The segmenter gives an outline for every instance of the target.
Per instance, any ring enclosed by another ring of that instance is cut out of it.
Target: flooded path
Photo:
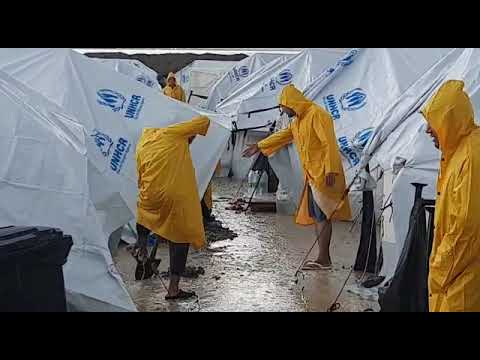
[[[314,237],[314,228],[295,226],[292,217],[269,214],[238,213],[224,210],[228,205],[226,198],[234,196],[240,183],[224,179],[216,179],[214,190],[214,214],[224,225],[239,235],[236,239],[212,242],[206,250],[190,252],[187,266],[204,267],[205,274],[195,279],[184,279],[181,283],[182,288],[195,290],[199,297],[198,305],[193,301],[170,303],[163,300],[166,293],[160,279],[156,278],[137,283],[133,278],[134,261],[124,248],[120,249],[115,260],[133,299],[140,311],[172,311],[261,312],[286,312],[325,311],[333,301],[344,282],[354,261],[359,239],[359,228],[350,233],[351,223],[335,223],[332,250],[334,270],[329,272],[307,272],[304,279],[300,274],[298,284],[295,283],[295,270],[312,244]],[[340,299],[341,307],[338,311],[363,311],[369,308],[378,310],[377,302],[363,299],[345,290]],[[168,246],[160,246],[157,257],[163,260],[160,266],[160,272],[168,270]],[[355,284],[354,274],[347,285]],[[317,253],[316,247],[311,256],[315,257]]]

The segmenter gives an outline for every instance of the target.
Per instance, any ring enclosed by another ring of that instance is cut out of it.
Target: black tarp
[[[362,218],[361,237],[354,268],[355,271],[364,271],[375,275],[377,267],[377,245],[374,203],[373,191],[363,191]]]
[[[394,275],[388,286],[379,289],[379,303],[381,308],[381,312],[428,312],[428,282],[429,260],[433,235],[434,201],[425,200],[421,198],[421,189],[423,186],[419,184],[415,184],[417,188],[416,199],[410,217],[409,229],[401,255]],[[427,227],[427,210],[430,214],[430,220],[428,228]]]

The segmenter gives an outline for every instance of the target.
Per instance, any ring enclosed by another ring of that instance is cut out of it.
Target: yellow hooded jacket
[[[198,135],[206,136],[211,121],[207,117],[201,116],[190,121],[159,129],[145,129],[139,142],[136,153],[139,194],[137,209],[137,222],[156,234],[172,242],[192,244],[196,249],[203,247],[205,243],[205,237],[202,214],[194,169],[189,148],[189,138]]]
[[[461,81],[447,81],[430,101],[422,112],[429,125],[437,133],[442,157],[437,187],[438,191],[436,204],[434,241],[430,261],[429,284],[430,297],[429,301],[430,311],[435,312],[480,311],[480,198],[475,183],[479,184],[480,166],[480,129],[475,125],[473,107],[467,94],[463,90],[465,84]]]
[[[169,73],[168,77],[167,78],[167,84],[165,88],[163,89],[164,93],[164,95],[182,102],[186,102],[186,98],[185,93],[183,89],[180,85],[177,84],[174,88],[171,88],[168,84],[168,80],[171,78],[175,78],[175,76],[173,73]]]
[[[205,204],[209,210],[212,210],[213,206],[213,188],[212,181],[211,181],[208,186],[204,195],[203,200]],[[215,172],[216,174],[221,168],[220,161],[217,165]]]
[[[287,129],[281,130],[257,144],[264,155],[269,156],[290,143],[294,142],[298,151],[305,175],[305,187],[296,218],[297,224],[308,225],[314,224],[314,219],[310,217],[308,209],[308,183],[313,186],[319,197],[319,206],[329,219],[334,211],[338,207],[332,219],[337,220],[351,220],[351,211],[348,197],[342,200],[346,190],[346,184],[341,157],[337,141],[332,117],[323,109],[308,99],[297,89],[292,84],[283,89],[280,99],[280,104],[294,110],[297,116]],[[334,187],[326,187],[326,177],[327,173],[337,173],[336,180]]]

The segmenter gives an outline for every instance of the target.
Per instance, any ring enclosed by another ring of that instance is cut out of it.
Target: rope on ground
[[[360,175],[360,171],[357,172],[340,200],[337,204],[334,210],[328,219],[328,221],[331,221],[340,208],[341,204],[345,201],[353,185]],[[323,233],[325,226],[316,238],[311,247],[303,259],[301,263],[297,269],[295,273],[295,283],[298,284],[298,275],[301,271],[301,269],[308,258],[319,239]],[[345,282],[333,303],[326,312],[332,312],[337,310],[341,305],[337,302],[343,292],[345,287],[353,272],[354,267],[352,266],[350,271]],[[371,239],[373,232],[372,230],[370,236],[369,247],[367,257],[368,258],[370,250]],[[303,287],[301,296],[304,297],[304,289]],[[366,268],[368,264],[366,261],[364,272],[366,272]],[[374,226],[375,222],[372,222],[372,227]],[[381,216],[383,213],[384,209],[382,209]],[[303,271],[302,274],[304,276]]]
[[[338,310],[341,306],[341,305],[338,301],[338,300],[343,293],[344,290],[353,272],[354,268],[354,266],[352,266],[350,271],[347,277],[336,298],[332,304],[327,310],[327,312],[333,312]],[[370,254],[373,232],[375,230],[374,225],[377,223],[374,221],[372,221],[372,226],[370,234],[369,245],[367,253],[367,262],[366,260],[365,265],[361,278],[356,282],[358,283],[362,281],[366,273],[366,270],[368,266],[368,259]],[[388,206],[387,207],[383,206],[381,210],[380,217],[384,214],[383,213]]]

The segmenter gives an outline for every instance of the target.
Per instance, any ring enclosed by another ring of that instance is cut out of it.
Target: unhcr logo
[[[334,95],[329,95],[323,98],[325,107],[327,110],[335,120],[339,120],[341,118],[341,114],[336,100]]]
[[[137,77],[136,80],[144,84],[149,87],[153,87],[154,85],[153,81],[142,74]]]
[[[106,89],[102,89],[97,92],[99,104],[111,108],[114,112],[118,112],[123,109],[124,109],[126,101],[125,97],[119,93],[112,90]],[[145,100],[143,96],[137,95],[132,95],[129,102],[125,112],[124,117],[128,119],[132,119],[136,120],[139,116],[143,107]]]
[[[94,139],[96,145],[100,150],[102,154],[104,157],[108,157],[110,155],[111,149],[113,145],[114,144],[112,139],[107,135],[94,129],[94,133],[91,135]]]
[[[277,77],[277,83],[282,86],[283,86],[287,85],[291,83],[293,78],[293,75],[290,70],[286,69],[279,73],[279,74]]]
[[[94,130],[93,134],[91,135],[94,139],[95,143],[104,157],[108,159],[111,155],[110,162],[110,166],[111,170],[118,174],[120,173],[126,160],[126,158],[131,148],[131,145],[128,140],[122,137],[115,143],[110,136],[104,133],[97,130]]]
[[[344,94],[340,99],[340,102],[343,110],[348,111],[355,111],[360,109],[364,107],[367,103],[367,95],[361,88],[357,88]]]
[[[369,128],[361,131],[357,133],[354,137],[352,141],[352,147],[356,149],[358,151],[363,151],[371,137],[373,133],[374,128]]]
[[[355,58],[359,52],[357,49],[353,49],[343,58],[340,60],[339,60],[338,64],[342,66],[347,66],[351,65],[354,61]]]
[[[101,105],[109,107],[115,112],[122,110],[125,104],[126,100],[124,96],[119,93],[109,89],[102,89],[97,92],[98,97],[97,102]]]
[[[355,166],[360,162],[360,158],[356,151],[353,149],[348,140],[346,136],[345,136],[338,138],[339,147],[342,154],[349,162],[351,166]]]
[[[248,77],[249,75],[249,68],[246,66],[242,66],[238,69],[238,73],[240,77]]]

